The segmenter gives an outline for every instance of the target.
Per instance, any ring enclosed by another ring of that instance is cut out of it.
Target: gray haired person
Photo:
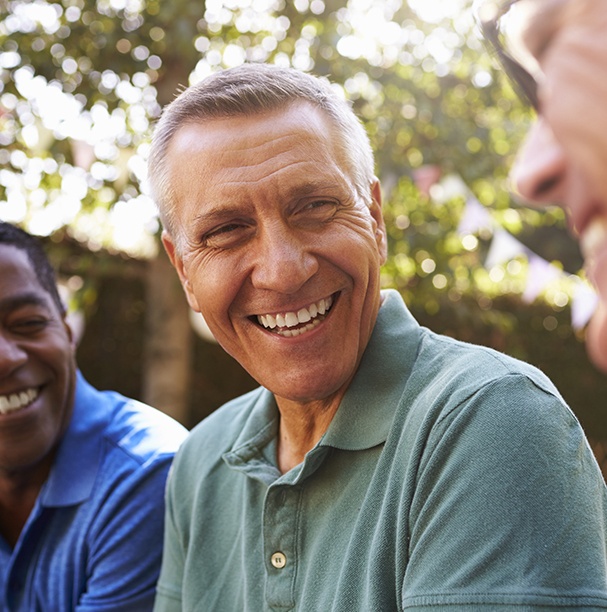
[[[179,451],[168,484],[163,562],[155,610],[253,610],[359,611],[443,609],[607,609],[606,488],[581,427],[550,381],[533,367],[486,348],[461,343],[418,326],[397,291],[381,289],[380,269],[387,256],[387,236],[368,138],[349,105],[327,81],[292,69],[252,64],[219,72],[184,91],[164,112],[154,133],[149,174],[164,224],[163,242],[193,310],[201,312],[219,343],[258,381],[261,387],[226,404],[198,425]]]

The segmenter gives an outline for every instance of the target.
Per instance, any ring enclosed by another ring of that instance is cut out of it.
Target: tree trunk
[[[189,425],[189,399],[192,353],[192,331],[189,319],[189,307],[176,273],[162,248],[158,256],[148,262],[148,271],[146,281],[146,332],[144,342],[144,360],[142,397],[145,402],[163,411],[187,426]]]
[[[142,387],[142,396],[145,402],[162,410],[186,426],[190,424],[189,406],[193,343],[192,329],[189,320],[189,307],[177,276],[163,248],[159,245],[159,255],[149,262],[146,283],[146,336],[144,340],[144,363]],[[178,87],[187,84],[189,71],[192,67],[178,54],[168,54],[163,60],[164,68],[155,84],[158,92],[158,102],[163,107],[172,100]]]

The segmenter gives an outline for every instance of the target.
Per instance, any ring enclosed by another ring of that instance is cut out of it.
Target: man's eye
[[[203,241],[204,245],[213,248],[225,248],[236,244],[248,234],[248,226],[240,223],[231,223],[216,228],[206,233],[203,237]]]
[[[229,224],[216,229],[210,232],[205,237],[210,238],[234,231],[236,231],[240,226],[237,224]]]
[[[308,209],[312,210],[317,209],[324,207],[330,206],[334,206],[334,203],[332,201],[324,200],[317,200],[319,201],[314,201],[307,204],[305,208]]]
[[[315,220],[328,220],[333,217],[337,209],[337,203],[332,200],[315,200],[304,204],[297,213],[305,219],[309,218]]]
[[[17,333],[24,334],[34,334],[39,332],[45,329],[49,325],[49,320],[44,318],[35,318],[33,319],[28,319],[17,321],[13,324],[13,328]]]

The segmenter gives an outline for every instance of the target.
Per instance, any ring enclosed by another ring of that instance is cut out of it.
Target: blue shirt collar
[[[71,420],[58,449],[50,474],[41,491],[40,501],[43,506],[61,507],[78,504],[88,499],[91,494],[98,472],[103,440],[103,432],[109,413],[103,409],[104,397],[85,380],[81,373],[77,372],[74,408]]]

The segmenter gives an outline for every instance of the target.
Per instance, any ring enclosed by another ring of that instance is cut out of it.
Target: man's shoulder
[[[93,389],[87,400],[94,398],[94,405],[88,407],[99,412],[100,420],[90,425],[99,429],[99,434],[112,449],[128,456],[137,463],[143,464],[164,456],[172,457],[184,441],[188,433],[186,428],[165,413],[142,402],[122,395],[114,391],[100,391]]]
[[[535,366],[486,346],[464,342],[423,328],[416,368],[418,372],[429,374],[443,385],[453,388],[458,386],[473,387],[483,387],[513,377],[522,377],[527,379],[539,390],[562,399],[554,384],[544,373]]]
[[[577,419],[550,379],[534,366],[484,346],[470,344],[424,330],[417,358],[400,403],[398,426],[405,432],[403,450],[413,447],[427,449],[442,444],[450,445],[452,451],[460,450],[481,456],[481,449],[490,450],[494,446],[517,445],[526,452],[540,446],[554,446],[558,440],[572,436],[576,442],[583,439],[583,433]],[[521,464],[520,457],[516,462],[512,461],[508,465]]]
[[[131,455],[141,457],[142,461],[148,460],[152,455],[174,454],[178,449],[185,439],[188,433],[185,427],[161,411],[143,403],[132,399],[127,399],[119,412],[115,414],[109,434],[113,436],[118,444],[128,450]]]

